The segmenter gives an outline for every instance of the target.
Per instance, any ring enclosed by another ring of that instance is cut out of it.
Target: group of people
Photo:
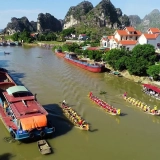
[[[159,100],[160,100],[160,94],[154,91],[150,90],[145,87],[143,87],[142,91],[146,94]]]
[[[120,113],[120,109],[117,109],[112,106],[111,106],[102,100],[92,94],[92,91],[91,93],[90,91],[89,96],[91,99],[93,101],[100,106],[105,110],[110,113],[112,114],[119,115],[120,115],[121,111]]]
[[[89,124],[86,123],[84,119],[82,119],[82,117],[75,112],[71,107],[67,106],[65,100],[62,102],[62,107],[64,112],[69,119],[70,119],[73,124],[77,126],[77,124],[79,128],[80,126],[80,128],[85,130],[89,130]]]
[[[151,107],[147,105],[142,102],[131,97],[127,97],[127,93],[123,93],[125,94],[123,96],[125,100],[133,105],[134,105],[140,108],[145,112],[146,112],[156,115],[154,114],[159,115],[160,115],[160,111],[159,111],[157,106],[155,105],[153,109],[149,108]]]

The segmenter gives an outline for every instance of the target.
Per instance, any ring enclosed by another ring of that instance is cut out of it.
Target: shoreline
[[[132,75],[131,76],[127,70],[126,70],[121,72],[119,71],[118,71],[122,76],[123,77],[132,81],[136,83],[142,84],[143,83],[151,84],[156,86],[159,87],[160,87],[160,82],[152,80],[154,81],[152,81],[148,78],[150,77],[145,77],[141,76],[143,77]],[[110,70],[113,71],[115,70],[107,64],[106,63],[105,67]]]

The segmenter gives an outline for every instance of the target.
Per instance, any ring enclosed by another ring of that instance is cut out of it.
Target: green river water
[[[49,113],[49,117],[56,128],[56,131],[53,138],[47,139],[52,148],[55,153],[45,156],[40,154],[36,142],[26,143],[14,142],[6,139],[10,136],[3,124],[0,120],[0,160],[8,160],[10,159],[17,160],[83,160],[157,160],[159,156],[160,117],[157,117],[146,114],[139,109],[129,104],[122,99],[122,94],[127,91],[128,95],[147,103],[151,106],[155,104],[159,106],[159,102],[153,99],[141,92],[141,86],[124,78],[115,77],[106,73],[91,73],[75,66],[58,57],[50,50],[36,47],[32,48],[14,47],[0,47],[0,66],[8,69],[10,74],[17,83],[25,85],[33,94],[37,92],[37,99]],[[59,106],[61,101],[65,99],[84,119],[91,124],[91,131],[88,132],[80,130],[72,126],[64,119]],[[123,116],[112,116],[106,113],[91,102],[87,95],[91,91],[97,96],[116,107],[121,109]],[[100,91],[107,91],[106,95],[99,95]],[[9,55],[4,55],[4,51],[12,53]]]

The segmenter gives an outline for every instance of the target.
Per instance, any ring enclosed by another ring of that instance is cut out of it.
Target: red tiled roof
[[[130,32],[134,32],[135,30],[135,28],[133,27],[125,27],[124,30],[128,30]]]
[[[122,40],[118,42],[121,44],[124,45],[134,45],[138,42],[135,40]]]
[[[126,32],[128,31],[124,30],[117,30],[115,33],[117,32],[119,35],[124,36],[140,36],[142,33],[138,30],[132,30],[132,33],[133,32],[135,33],[130,34]],[[131,31],[130,31],[130,32],[131,32]]]
[[[129,34],[125,31],[127,30],[117,30],[117,33],[122,36],[123,34],[123,36],[127,36]]]
[[[87,50],[98,50],[100,48],[98,47],[88,47]]]
[[[111,39],[113,39],[113,36],[108,36],[109,41]]]
[[[149,28],[148,31],[150,31],[154,33],[157,32],[155,33],[160,33],[160,32],[159,28]]]
[[[113,37],[112,39],[114,39],[118,44],[118,40],[117,39]]]
[[[160,35],[158,34],[144,34],[145,38],[148,39],[155,39]]]
[[[136,30],[135,33],[140,36],[142,33],[138,30]]]

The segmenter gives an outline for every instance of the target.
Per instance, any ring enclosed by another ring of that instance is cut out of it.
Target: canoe
[[[156,104],[153,109],[149,108],[151,107],[149,106],[143,102],[142,102],[131,97],[127,97],[125,94],[125,96],[123,95],[124,100],[135,106],[139,108],[144,112],[148,114],[156,116],[160,116],[160,110],[158,110]]]
[[[89,125],[79,114],[66,104],[65,103],[61,103],[61,107],[65,116],[68,118],[66,119],[70,119],[69,120],[75,127],[80,129],[83,130],[88,131],[89,129]]]
[[[40,153],[44,155],[46,154],[50,154],[51,152],[51,148],[47,142],[46,140],[40,140],[38,141],[37,142],[37,143]]]
[[[121,115],[121,110],[119,109],[117,109],[105,102],[92,94],[92,92],[89,93],[89,98],[100,107],[109,114],[112,115]]]

